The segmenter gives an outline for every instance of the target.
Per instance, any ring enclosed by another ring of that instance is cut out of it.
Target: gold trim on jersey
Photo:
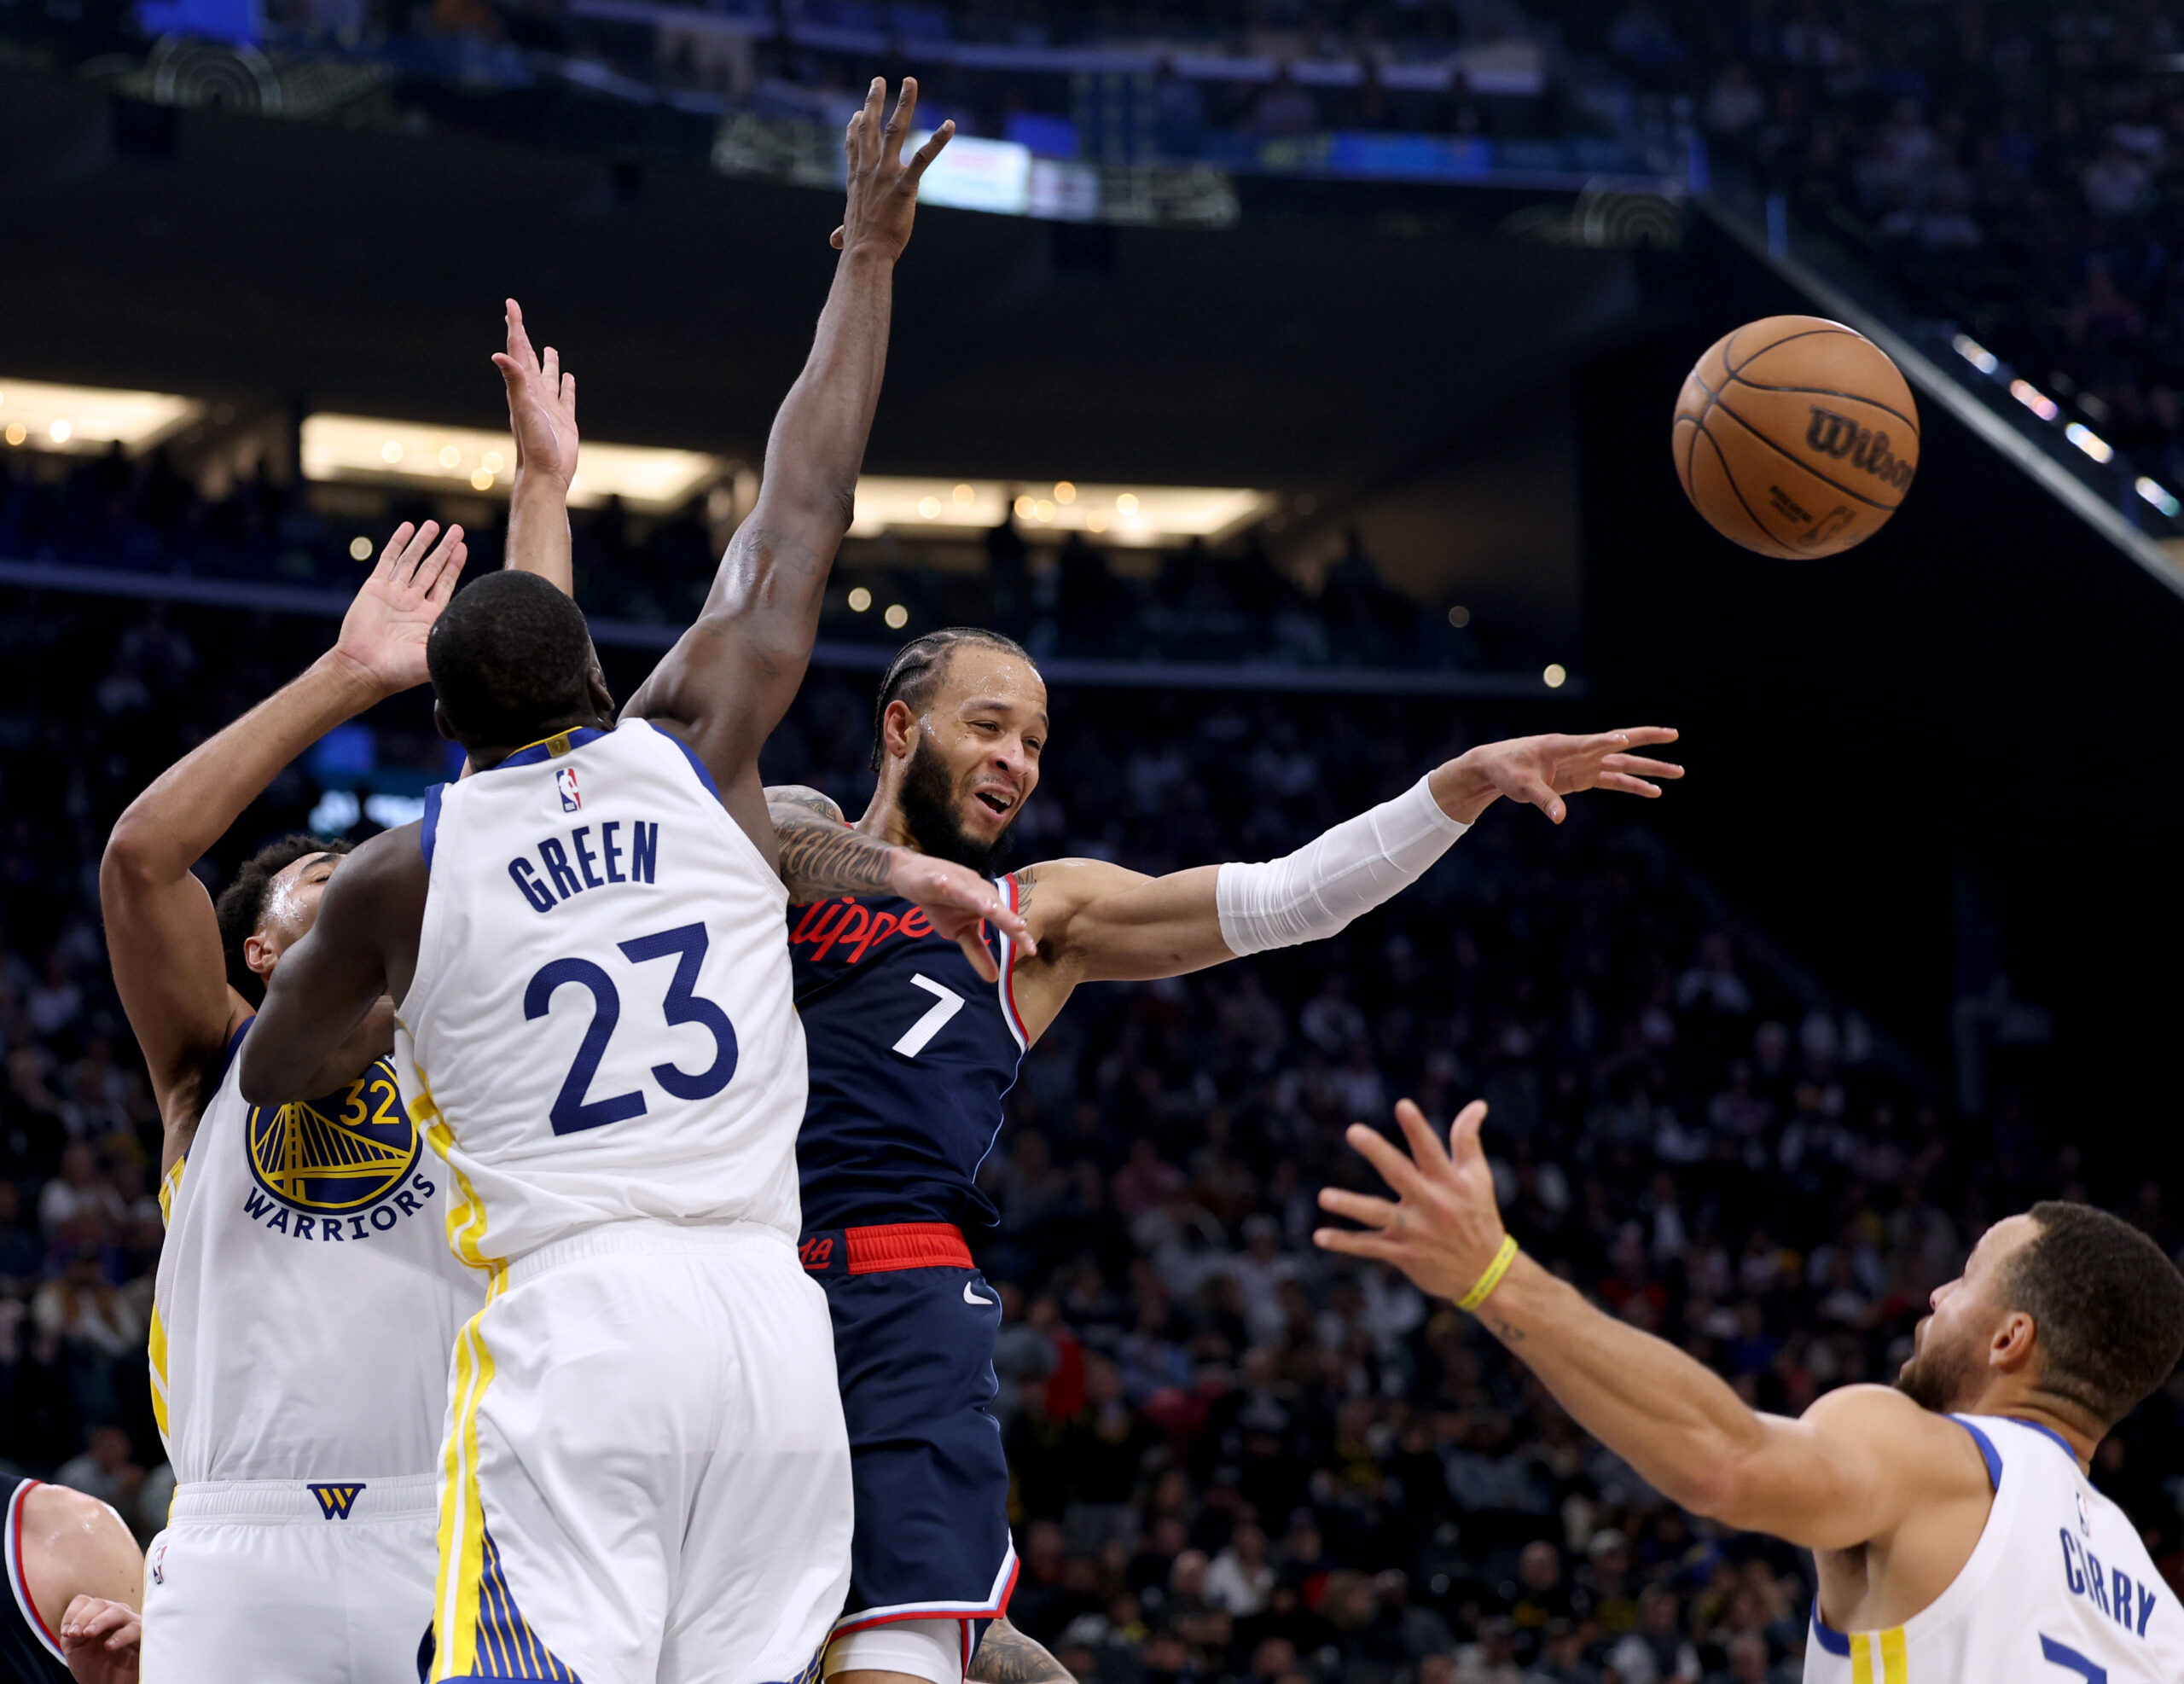
[[[158,1199],[162,1215],[163,1225],[171,1226],[173,1200],[178,1194],[188,1159],[186,1151],[175,1163],[162,1179],[158,1195]]]
[[[168,1336],[155,1299],[150,1315],[148,1344],[150,1396],[155,1423],[164,1439],[169,1431],[167,1356]]]
[[[1905,1628],[1899,1626],[1876,1632],[1849,1634],[1852,1684],[1908,1684]]]

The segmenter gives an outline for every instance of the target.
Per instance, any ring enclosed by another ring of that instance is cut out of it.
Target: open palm
[[[549,473],[566,491],[578,466],[579,440],[576,421],[576,377],[561,370],[556,349],[549,345],[541,354],[534,354],[517,300],[506,299],[507,346],[492,359],[504,379],[519,472]]]
[[[392,534],[373,571],[344,617],[335,651],[368,674],[383,694],[390,695],[426,682],[428,676],[426,653],[428,634],[455,590],[467,553],[462,526],[451,526],[434,545],[439,523],[428,520],[418,528],[405,521]]]

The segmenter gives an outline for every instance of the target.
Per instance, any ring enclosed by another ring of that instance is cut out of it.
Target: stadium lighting
[[[1000,525],[1012,514],[1037,534],[1079,531],[1103,536],[1107,542],[1129,547],[1153,548],[1196,537],[1216,543],[1273,512],[1277,504],[1273,494],[1250,489],[1176,486],[1126,491],[1112,486],[1066,481],[1054,482],[1047,496],[1002,482],[865,476],[858,483],[851,536],[868,538],[889,531],[922,531],[933,536],[983,531]]]
[[[1447,618],[1451,627],[1460,630],[1466,628],[1471,621],[1471,613],[1467,607],[1461,605],[1455,605],[1449,609]]]
[[[2140,497],[2171,520],[2184,512],[2184,505],[2162,485],[2148,477],[2140,475],[2135,481],[2135,490]]]
[[[886,624],[891,630],[900,630],[907,624],[909,615],[906,607],[901,604],[893,604],[886,610],[883,617]]]
[[[1560,689],[1566,682],[1568,675],[1565,668],[1560,663],[1551,663],[1542,671],[1542,682],[1551,689]]]
[[[319,413],[305,418],[301,432],[305,477],[316,480],[366,480],[482,492],[507,492],[512,482],[513,445],[505,433],[416,422]],[[716,457],[696,452],[587,442],[568,498],[572,504],[595,506],[612,497],[656,510],[677,507],[720,476],[723,465]]]
[[[872,592],[867,588],[861,585],[851,589],[847,595],[847,605],[851,612],[861,613],[869,609],[873,601]]]
[[[2059,410],[2056,404],[2029,382],[2020,378],[2011,380],[2009,392],[2019,403],[2045,421],[2051,422],[2057,419]]]
[[[348,552],[353,560],[363,562],[371,559],[375,547],[372,540],[369,536],[360,534],[352,539],[348,548]]]
[[[148,392],[78,386],[26,380],[0,380],[0,433],[10,445],[20,447],[35,438],[42,446],[76,453],[100,453],[117,443],[133,454],[152,448],[202,413],[203,405],[183,396]]]
[[[2072,422],[2065,427],[2065,436],[2069,441],[2097,462],[2106,465],[2112,460],[2115,453],[2111,446],[2081,423]]]
[[[1966,335],[1960,334],[1953,337],[1952,345],[1960,355],[1985,375],[1995,375],[2000,368],[1999,359],[1980,345]]]

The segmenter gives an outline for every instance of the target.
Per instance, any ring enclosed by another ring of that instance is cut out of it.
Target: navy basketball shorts
[[[907,1223],[808,1232],[799,1249],[807,1270],[824,1288],[832,1317],[839,1378],[851,1449],[855,1518],[849,1594],[834,1638],[912,1621],[960,1622],[965,1667],[990,1623],[1004,1613],[1019,1567],[1006,1514],[1010,1478],[992,1405],[998,1391],[992,1356],[1002,1316],[997,1295],[974,1267],[961,1231],[947,1223]]]

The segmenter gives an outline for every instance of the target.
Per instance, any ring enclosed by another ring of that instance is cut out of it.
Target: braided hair
[[[1035,665],[1027,652],[1020,644],[1002,634],[976,627],[950,627],[925,634],[904,645],[887,668],[878,693],[874,717],[874,736],[869,769],[878,774],[885,764],[885,718],[890,704],[899,700],[918,714],[931,704],[956,648],[972,644],[993,648]]]

